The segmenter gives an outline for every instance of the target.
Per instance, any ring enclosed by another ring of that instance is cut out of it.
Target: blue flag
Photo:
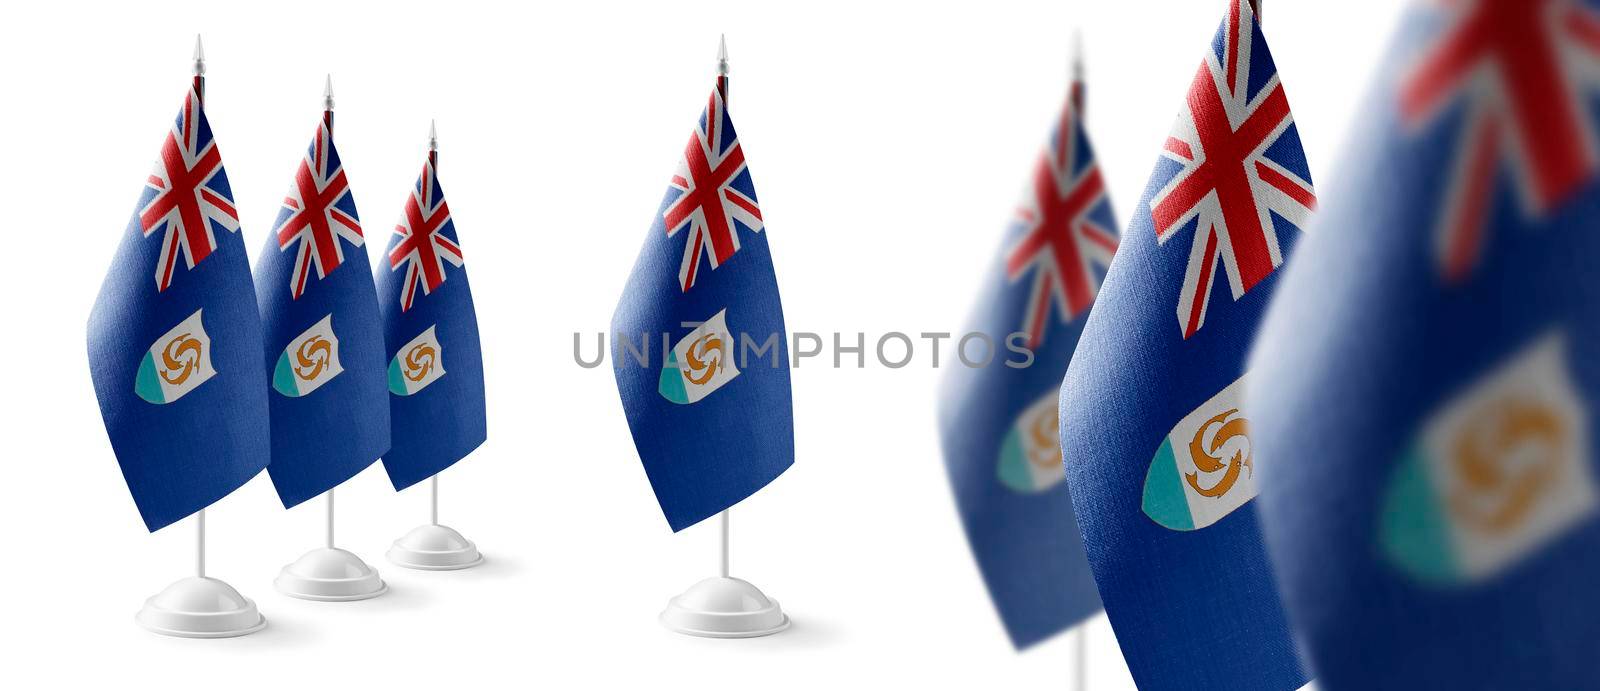
[[[1260,512],[1285,602],[1324,688],[1578,689],[1597,686],[1595,643],[1600,640],[1600,493],[1596,434],[1600,411],[1600,232],[1600,91],[1592,77],[1600,66],[1600,8],[1593,3],[1487,0],[1412,10],[1380,74],[1330,204],[1287,274],[1253,355],[1249,395],[1264,459]]]
[[[793,425],[786,329],[764,226],[745,155],[726,109],[727,79],[719,77],[647,236],[612,320],[614,373],[635,444],[664,515],[674,531],[682,530],[739,502],[772,481],[793,463]]]
[[[269,464],[268,409],[261,358],[261,328],[238,219],[219,151],[203,111],[197,78],[166,138],[102,286],[88,322],[88,352],[91,374],[106,428],[129,488],[147,528],[152,532],[208,506],[259,474]]]
[[[1105,184],[1082,125],[1076,102],[1082,86],[1077,83],[1040,158],[965,333],[984,333],[993,348],[1002,343],[1032,352],[1031,365],[994,357],[977,369],[951,364],[940,399],[940,428],[946,465],[970,545],[1011,640],[1019,648],[1030,646],[1098,612],[1101,607],[1092,573],[1086,562],[1063,470],[1058,433],[1058,390],[1095,294],[1117,245],[1116,226]]]
[[[416,185],[410,193],[387,249],[387,270],[378,271],[379,306],[384,320],[392,445],[383,456],[384,467],[396,491],[431,477],[467,455],[486,440],[485,390],[479,336],[468,278],[458,237],[436,173],[436,154],[431,151]]]
[[[1251,500],[1256,494],[1255,455],[1248,436],[1250,410],[1241,408],[1247,350],[1273,290],[1278,268],[1291,251],[1315,201],[1306,162],[1287,99],[1250,2],[1234,0],[1193,78],[1187,97],[1112,264],[1061,388],[1060,409],[1063,452],[1078,522],[1107,613],[1135,680],[1142,689],[1295,689],[1306,681],[1277,592]]]
[[[284,507],[291,507],[329,490],[373,463],[390,447],[390,432],[384,338],[372,275],[353,197],[332,138],[332,112],[327,112],[301,161],[255,270],[266,346],[265,361],[269,373],[273,463],[268,470]]]

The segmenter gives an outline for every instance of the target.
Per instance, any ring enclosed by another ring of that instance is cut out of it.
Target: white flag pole
[[[1072,691],[1088,691],[1088,672],[1087,668],[1088,660],[1087,650],[1088,630],[1089,622],[1085,621],[1076,626],[1071,635],[1073,647],[1072,658],[1073,680]]]
[[[206,519],[205,508],[196,513],[195,574],[196,578],[206,578]]]
[[[430,478],[430,525],[435,526],[439,526],[438,509],[439,496],[438,479],[438,475],[436,474]]]
[[[720,553],[718,576],[704,579],[670,600],[668,606],[659,616],[659,621],[668,628],[683,634],[719,638],[743,638],[763,636],[780,632],[790,627],[790,619],[783,612],[777,601],[769,598],[751,583],[729,576],[729,540],[730,508],[719,513]],[[723,98],[723,108],[727,108],[727,80],[729,65],[726,41],[724,36],[719,42],[716,66],[717,77],[716,88]]]
[[[730,578],[730,554],[729,549],[730,513],[731,509],[725,509],[720,514],[720,578]]]
[[[335,493],[334,489],[330,489],[326,494],[326,532],[325,547],[328,549],[334,549],[335,541]]]
[[[1083,43],[1081,30],[1075,29],[1073,35],[1070,69],[1069,102],[1073,117],[1081,124],[1086,117],[1086,93]],[[1089,622],[1084,621],[1075,626],[1068,634],[1072,648],[1070,653],[1071,677],[1070,688],[1074,691],[1088,691],[1087,650],[1088,630]]]
[[[155,595],[149,597],[134,620],[148,631],[164,635],[189,638],[225,638],[251,634],[264,628],[267,624],[254,603],[225,582],[206,575],[206,517],[204,508],[195,514],[195,540],[194,575],[177,580]]]

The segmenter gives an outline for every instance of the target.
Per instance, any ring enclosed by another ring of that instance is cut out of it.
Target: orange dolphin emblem
[[[1184,477],[1191,488],[1203,496],[1213,498],[1225,495],[1236,483],[1243,468],[1250,468],[1253,474],[1252,456],[1249,447],[1236,451],[1225,465],[1217,455],[1233,437],[1243,437],[1248,445],[1248,424],[1245,418],[1237,417],[1239,411],[1235,408],[1223,412],[1207,420],[1196,432],[1189,444],[1189,454],[1199,472],[1214,473],[1226,468],[1226,472],[1220,480],[1208,487],[1202,486],[1198,472],[1186,473]],[[1214,425],[1218,426],[1208,448],[1204,441],[1207,432]]]
[[[1027,432],[1032,442],[1027,455],[1030,463],[1039,468],[1050,470],[1061,470],[1063,462],[1059,439],[1059,418],[1057,409],[1052,406],[1045,409],[1029,421]]]
[[[404,375],[409,380],[413,382],[421,381],[433,369],[436,359],[436,351],[429,343],[420,343],[407,351],[405,358],[406,369]]]
[[[326,369],[331,359],[331,343],[321,335],[315,335],[302,342],[296,353],[297,364],[295,370],[296,374],[303,380],[314,380]]]
[[[722,360],[724,348],[723,340],[718,333],[706,333],[690,344],[685,353],[685,359],[689,367],[688,381],[696,385],[703,385],[712,379],[715,374],[723,369]]]
[[[161,352],[164,368],[159,374],[168,385],[179,386],[198,370],[203,348],[202,342],[191,334],[186,332],[172,339]]]
[[[1450,459],[1461,481],[1448,496],[1448,509],[1464,523],[1481,532],[1500,534],[1517,528],[1558,476],[1565,443],[1565,431],[1562,420],[1548,407],[1515,400],[1504,400],[1480,411],[1455,441]],[[1525,463],[1513,463],[1513,454],[1531,448],[1534,453],[1517,455],[1531,460]]]

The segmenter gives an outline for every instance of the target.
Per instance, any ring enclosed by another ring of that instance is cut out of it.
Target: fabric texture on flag
[[[1061,441],[1076,517],[1105,608],[1134,679],[1142,689],[1297,689],[1308,679],[1283,612],[1251,500],[1255,495],[1255,453],[1249,438],[1250,409],[1240,404],[1247,351],[1273,290],[1279,267],[1294,245],[1315,201],[1303,152],[1282,85],[1249,1],[1233,1],[1199,67],[1141,201],[1135,210],[1078,344],[1060,392]]]
[[[1117,228],[1103,180],[1076,107],[1069,98],[1034,169],[996,260],[991,266],[966,333],[982,333],[1003,353],[1000,344],[1023,346],[1033,353],[1029,367],[1015,367],[1017,358],[997,357],[977,369],[950,362],[943,380],[939,412],[944,459],[968,540],[997,610],[1014,645],[1023,649],[1071,626],[1101,610],[1094,579],[1085,558],[1062,465],[1058,433],[1057,392],[1095,294],[1117,244]]]
[[[1600,489],[1595,442],[1600,402],[1600,277],[1593,265],[1600,252],[1600,113],[1593,74],[1600,63],[1600,9],[1594,3],[1485,1],[1413,8],[1379,72],[1328,205],[1285,278],[1253,354],[1249,396],[1263,459],[1259,511],[1286,605],[1324,688],[1574,689],[1596,686],[1594,642],[1600,639]]]
[[[269,464],[268,409],[261,358],[261,328],[237,214],[220,154],[197,92],[191,87],[165,140],[113,259],[88,320],[88,358],[95,390],[110,441],[134,501],[149,531],[157,530],[212,504],[256,475]]]
[[[487,437],[484,379],[478,328],[462,248],[436,172],[436,161],[431,155],[406,201],[377,274],[377,294],[384,323],[392,444],[381,460],[395,490],[401,490],[436,474],[475,450]]]
[[[256,267],[256,286],[266,346],[273,455],[269,473],[284,507],[292,507],[331,489],[377,461],[391,445],[384,336],[370,264],[352,193],[325,117],[299,164]]]
[[[745,154],[726,109],[726,78],[720,76],[651,226],[612,320],[613,366],[619,392],[640,459],[669,525],[676,532],[732,506],[768,484],[793,463],[793,427],[787,338],[771,254]]]

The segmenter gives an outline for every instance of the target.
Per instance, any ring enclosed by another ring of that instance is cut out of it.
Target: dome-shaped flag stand
[[[388,591],[388,587],[375,570],[354,553],[335,547],[334,536],[334,489],[326,492],[326,539],[324,547],[313,549],[283,568],[274,582],[276,589],[283,594],[301,599],[317,601],[352,601],[368,599],[382,595]]]
[[[729,576],[729,512],[725,509],[720,515],[721,545],[720,576],[704,579],[671,600],[658,619],[665,627],[682,634],[715,638],[745,638],[765,636],[782,632],[790,627],[791,622],[776,600],[769,598],[758,588],[749,582]]]
[[[411,569],[440,571],[465,569],[480,565],[485,560],[474,543],[464,537],[458,531],[438,523],[438,476],[430,477],[430,522],[413,529],[393,543],[386,556],[394,564]]]
[[[259,612],[254,602],[223,581],[205,576],[205,513],[203,509],[196,514],[196,575],[178,580],[148,599],[134,620],[148,631],[164,635],[189,638],[221,638],[242,636],[262,630],[266,625],[266,620]]]

